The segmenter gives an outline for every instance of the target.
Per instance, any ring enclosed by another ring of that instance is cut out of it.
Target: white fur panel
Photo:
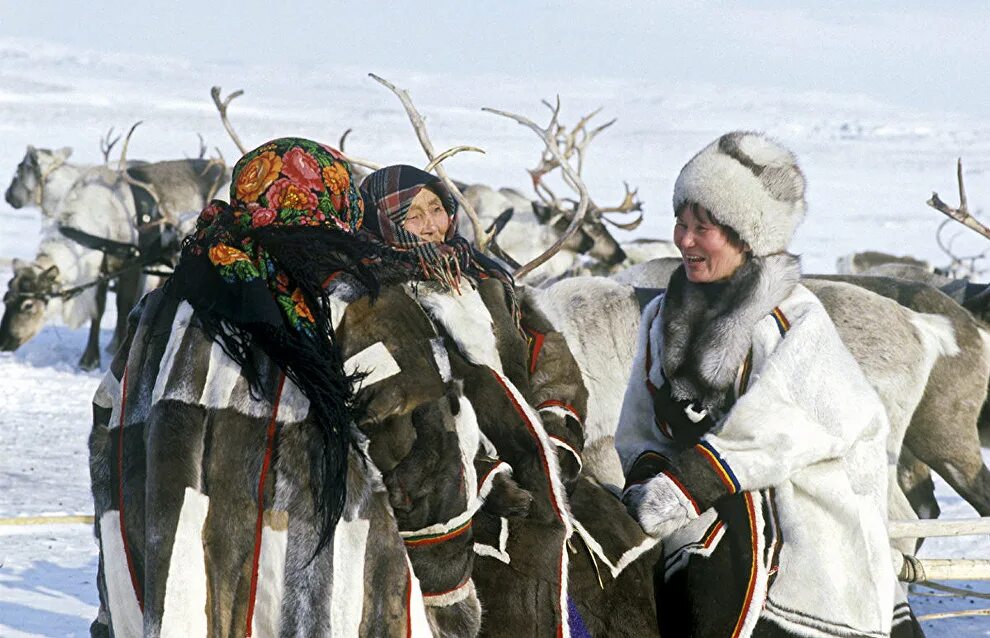
[[[430,342],[437,368],[443,382],[446,383],[450,381],[453,376],[448,353],[442,337],[434,337]]]
[[[367,387],[400,373],[401,369],[383,342],[377,342],[347,359],[344,364],[345,374],[352,375],[359,372],[368,373],[360,382],[362,387]]]
[[[498,352],[494,326],[489,312],[477,290],[465,286],[460,294],[432,289],[425,285],[419,285],[418,293],[413,295],[430,316],[441,324],[457,345],[459,351],[472,363],[487,366],[501,374],[502,366]]]
[[[477,416],[470,401],[465,396],[460,396],[458,400],[459,404],[459,412],[454,418],[461,456],[463,471],[463,478],[469,509],[475,512],[479,505],[478,498],[477,474],[474,464],[474,460],[478,452],[480,444],[480,427],[478,423]]]
[[[429,607],[442,607],[454,605],[468,598],[475,590],[474,581],[470,578],[456,588],[450,591],[438,594],[423,594],[424,604]]]
[[[310,404],[309,399],[305,396],[299,387],[290,379],[286,377],[281,396],[278,413],[278,420],[282,423],[287,424],[303,422],[309,414]]]
[[[152,404],[156,403],[163,398],[165,391],[169,386],[173,366],[177,352],[184,339],[185,332],[189,325],[193,312],[192,306],[184,301],[178,305],[173,321],[171,333],[161,361],[152,394]]]
[[[284,594],[285,576],[285,568],[288,534],[287,530],[276,530],[267,525],[262,528],[261,548],[259,557],[257,586],[254,613],[252,620],[253,636],[261,638],[274,638],[280,635],[281,608]]]
[[[120,402],[121,397],[120,390],[120,381],[114,376],[113,372],[108,370],[104,375],[97,389],[92,402],[103,409],[111,409]]]
[[[622,572],[627,567],[640,556],[656,546],[659,541],[648,536],[638,545],[627,550],[615,561],[609,558],[600,544],[588,530],[583,527],[577,519],[573,521],[576,533],[580,536],[587,546],[609,570],[613,578],[617,578]]]
[[[924,344],[935,351],[936,356],[947,356],[952,357],[957,356],[960,352],[952,323],[949,318],[942,315],[921,313],[915,313],[911,320]]]
[[[116,510],[108,510],[100,517],[100,538],[104,562],[104,574],[107,593],[107,603],[110,608],[114,635],[124,638],[135,638],[143,636],[143,616],[133,586],[128,568],[120,526],[120,512]]]
[[[207,408],[222,409],[230,406],[234,389],[241,376],[241,370],[237,363],[225,353],[219,343],[212,342],[210,352],[210,358],[206,377],[199,403]]]
[[[507,551],[507,546],[509,530],[508,519],[504,517],[500,517],[500,524],[499,545],[497,548],[486,544],[478,543],[474,543],[474,552],[479,555],[493,558],[506,564],[510,564],[510,556]]]
[[[407,635],[411,638],[432,638],[433,634],[428,621],[420,583],[414,573],[407,555],[406,557],[407,566],[409,578],[408,585],[410,588],[408,616],[410,620],[410,624]]]
[[[175,533],[167,578],[161,629],[161,637],[166,638],[172,637],[207,636],[206,606],[207,602],[207,579],[205,555],[202,533],[209,507],[209,497],[187,486]]]
[[[359,519],[351,521],[341,519],[336,526],[333,541],[333,575],[330,600],[331,606],[331,624],[333,635],[343,638],[359,638],[359,631],[363,612],[365,556],[370,523],[367,519]]]

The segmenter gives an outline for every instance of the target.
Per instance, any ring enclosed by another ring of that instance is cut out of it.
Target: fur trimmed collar
[[[738,371],[751,348],[753,327],[791,294],[801,275],[799,258],[786,252],[762,257],[751,257],[726,282],[718,295],[713,295],[712,284],[697,284],[688,282],[683,264],[673,273],[665,296],[661,313],[663,329],[663,369],[675,399],[699,401],[705,409],[719,413],[725,409]]]

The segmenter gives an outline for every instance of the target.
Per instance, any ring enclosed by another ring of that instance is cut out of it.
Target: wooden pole
[[[889,521],[889,535],[891,539],[978,535],[990,535],[990,516],[981,518],[949,520],[941,519],[929,519],[913,521]]]

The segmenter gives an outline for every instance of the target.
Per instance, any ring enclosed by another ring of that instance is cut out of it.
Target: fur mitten
[[[661,473],[648,481],[627,487],[623,495],[623,501],[631,514],[648,534],[656,538],[663,539],[676,530],[699,516],[697,505],[686,491],[666,473]]]

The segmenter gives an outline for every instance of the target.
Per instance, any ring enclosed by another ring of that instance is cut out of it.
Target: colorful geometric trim
[[[752,370],[753,356],[752,348],[751,348],[744,362],[740,378],[739,387],[737,398],[742,396],[748,388],[748,383],[749,385]]]
[[[754,596],[758,572],[758,565],[760,558],[757,530],[756,512],[751,491],[742,494],[746,505],[752,546],[750,572],[745,599],[734,629],[730,638],[739,638],[747,617],[754,610],[750,609]]]
[[[784,336],[786,332],[790,329],[791,325],[789,321],[779,307],[775,307],[771,313],[777,323],[778,329],[782,337]]]
[[[728,490],[731,495],[741,491],[741,487],[738,480],[735,476],[730,467],[721,457],[715,449],[709,442],[703,440],[694,447],[708,462]]]
[[[440,543],[451,540],[459,536],[471,528],[474,519],[469,519],[451,531],[409,537],[402,539],[407,547],[421,547]]]

